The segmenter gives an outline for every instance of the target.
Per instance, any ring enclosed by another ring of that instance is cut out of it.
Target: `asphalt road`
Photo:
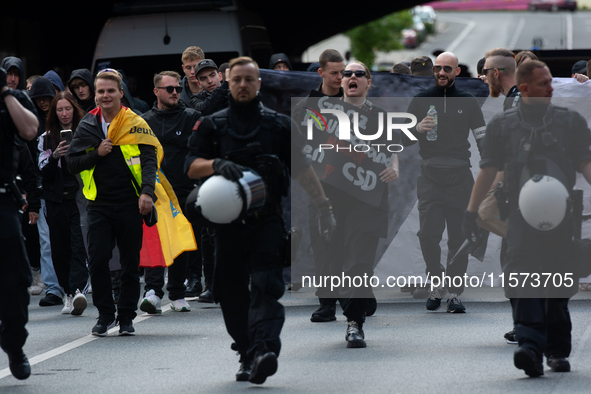
[[[24,349],[32,363],[33,374],[27,381],[18,381],[7,372],[7,357],[0,357],[0,393],[226,393],[249,392],[280,393],[409,393],[443,392],[466,393],[588,393],[591,374],[591,299],[580,293],[570,304],[573,323],[573,352],[570,358],[573,370],[569,373],[553,373],[547,367],[544,378],[532,379],[513,366],[512,357],[515,345],[506,344],[502,335],[511,328],[510,306],[499,289],[476,290],[468,288],[463,299],[468,313],[459,315],[445,313],[445,307],[436,312],[426,312],[423,300],[414,300],[405,293],[392,293],[393,297],[386,301],[380,300],[376,314],[368,318],[364,327],[368,347],[364,349],[346,349],[345,320],[339,308],[336,323],[311,323],[308,318],[316,307],[315,300],[304,294],[286,294],[283,299],[287,316],[282,335],[283,348],[279,360],[279,371],[262,386],[233,381],[239,359],[230,348],[231,339],[225,330],[219,306],[191,302],[193,309],[189,314],[169,311],[165,300],[163,315],[150,317],[141,314],[135,319],[136,337],[118,337],[116,328],[107,338],[97,338],[89,335],[98,313],[92,305],[79,317],[60,314],[61,307],[38,307],[39,296],[32,297],[30,308],[29,338]]]

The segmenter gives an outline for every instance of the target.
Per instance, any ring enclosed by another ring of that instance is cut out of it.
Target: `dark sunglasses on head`
[[[175,93],[181,93],[183,89],[183,87],[181,86],[167,86],[165,87],[155,87],[158,89],[166,89],[166,91],[170,94],[174,93],[172,92],[175,91],[177,92]]]
[[[453,67],[449,66],[445,65],[447,66],[434,65],[436,66],[433,66],[433,70],[438,73],[443,69],[445,73],[451,73],[454,69]]]
[[[356,77],[359,78],[366,76],[366,71],[362,70],[358,70],[353,72],[352,70],[344,70],[342,73],[342,74],[344,78],[351,78],[354,73]]]
[[[118,74],[116,75],[121,76],[119,72],[117,70],[110,68],[106,68],[101,70],[97,73],[97,76],[103,73],[108,72]]]

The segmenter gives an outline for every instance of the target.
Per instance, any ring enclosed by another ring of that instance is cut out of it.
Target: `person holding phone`
[[[86,266],[87,257],[81,228],[80,213],[76,199],[80,186],[79,176],[72,174],[64,157],[72,139],[72,134],[85,113],[79,106],[71,93],[65,92],[59,92],[55,96],[49,109],[46,124],[47,131],[40,136],[39,143],[39,164],[42,174],[43,195],[46,203],[46,216],[50,231],[52,258],[59,284],[65,292],[62,314],[81,315],[87,306],[86,296],[88,277],[88,270]]]

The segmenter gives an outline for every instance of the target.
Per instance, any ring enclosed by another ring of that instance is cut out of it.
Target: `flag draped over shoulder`
[[[158,214],[158,221],[156,226],[148,227],[144,224],[144,233],[142,248],[140,256],[140,267],[162,267],[169,266],[173,263],[175,258],[185,251],[196,250],[197,246],[193,230],[191,225],[182,212],[177,198],[170,184],[166,178],[163,172],[159,169],[157,173],[156,182],[155,193],[158,199],[155,204]]]
[[[197,246],[191,225],[182,212],[174,190],[159,167],[163,157],[163,150],[161,144],[148,125],[142,118],[125,106],[118,114],[111,123],[108,130],[108,137],[112,139],[114,145],[142,144],[154,146],[157,152],[158,162],[158,167],[154,192],[157,198],[155,205],[158,215],[158,221],[155,227],[147,227],[144,223],[142,248],[140,254],[140,267],[162,267],[169,266],[173,263],[175,258],[185,251],[196,250]]]

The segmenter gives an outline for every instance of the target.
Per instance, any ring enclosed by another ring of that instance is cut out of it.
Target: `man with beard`
[[[258,64],[249,57],[241,57],[230,60],[229,77],[230,96],[228,108],[201,118],[193,130],[189,143],[189,152],[184,165],[188,176],[193,179],[206,178],[216,174],[236,183],[243,175],[243,167],[257,168],[266,180],[268,196],[263,207],[255,214],[247,216],[243,221],[238,221],[222,226],[217,233],[215,247],[214,300],[220,303],[227,331],[233,337],[241,365],[235,380],[261,384],[277,371],[277,361],[281,348],[280,334],[285,320],[284,306],[278,301],[284,293],[281,255],[283,227],[281,200],[288,193],[283,182],[293,165],[294,176],[321,211],[318,231],[330,240],[336,225],[330,204],[325,197],[322,187],[302,150],[304,145],[303,136],[297,132],[291,133],[291,122],[289,118],[263,107],[259,93],[261,82]],[[273,154],[278,159],[273,167],[257,165],[257,158],[263,159]]]
[[[495,98],[503,94],[506,98],[504,102],[503,109],[505,111],[510,108],[516,107],[521,95],[515,83],[515,70],[516,66],[515,57],[512,51],[502,48],[496,48],[485,52],[485,63],[482,72],[487,79],[489,87],[490,95]]]
[[[505,277],[516,276],[532,278],[504,288],[505,294],[510,298],[518,346],[514,353],[514,365],[531,377],[544,376],[543,355],[547,357],[547,364],[553,372],[568,372],[572,369],[568,360],[572,347],[572,324],[568,308],[569,298],[577,292],[576,285],[561,287],[555,283],[548,283],[541,286],[535,283],[536,274],[541,272],[577,276],[576,260],[588,262],[588,257],[570,253],[576,247],[573,241],[574,215],[564,215],[558,225],[549,231],[542,231],[530,225],[519,198],[532,173],[534,182],[542,176],[554,177],[553,184],[562,187],[568,197],[576,182],[576,172],[580,172],[587,182],[591,184],[591,133],[584,118],[577,112],[551,104],[553,93],[551,72],[545,63],[533,60],[517,66],[516,81],[522,96],[517,108],[506,111],[492,118],[487,127],[481,156],[480,169],[464,217],[463,230],[468,239],[478,238],[480,230],[476,222],[477,210],[485,196],[498,170],[504,170],[507,188],[508,212],[507,252],[502,266]],[[555,210],[563,213],[567,210],[560,203],[560,199],[555,199],[551,208],[544,205],[542,215]],[[530,206],[535,206],[537,201],[529,199]],[[538,190],[537,196],[545,196]]]
[[[471,129],[480,149],[480,140],[484,136],[485,124],[479,104],[472,95],[455,87],[455,78],[460,72],[457,56],[450,52],[443,52],[435,60],[434,70],[435,86],[420,92],[412,100],[407,111],[422,120],[410,130],[419,141],[419,153],[422,158],[421,172],[417,181],[417,190],[420,227],[418,234],[422,253],[426,264],[426,275],[440,277],[444,274],[451,278],[465,275],[468,262],[468,255],[460,256],[450,267],[449,263],[465,240],[462,231],[462,217],[474,183],[470,166],[470,144],[467,140]],[[455,286],[448,280],[439,287],[433,288],[426,303],[427,310],[438,310],[443,297],[449,292],[446,312],[455,313],[462,313],[466,311],[459,298],[464,289],[463,285]],[[447,227],[448,241],[447,269],[440,263],[441,255],[440,241],[445,227]],[[425,135],[437,125],[437,136],[435,140],[428,140]],[[436,108],[438,120],[426,115],[432,105]],[[415,143],[403,135],[403,144],[408,145]]]
[[[185,202],[189,193],[195,188],[195,182],[188,178],[183,167],[185,158],[189,152],[187,143],[200,113],[186,106],[180,99],[182,88],[179,82],[181,78],[179,74],[173,71],[164,71],[154,76],[154,90],[157,100],[153,108],[142,116],[158,138],[164,150],[164,156],[160,167],[173,188],[182,209],[185,210]],[[168,268],[168,296],[171,302],[170,306],[173,311],[182,312],[187,312],[191,310],[190,306],[185,299],[185,280],[187,276],[187,265],[192,254],[187,251],[178,256]],[[141,310],[151,314],[161,313],[161,300],[164,295],[164,267],[145,268],[145,294],[140,306]],[[199,230],[194,229],[194,234],[200,234]]]
[[[485,64],[482,73],[488,82],[491,97],[499,97],[501,93],[506,96],[503,105],[503,111],[507,111],[508,109],[517,107],[521,96],[520,92],[516,85],[515,73],[516,65],[515,57],[512,51],[504,48],[496,48],[485,52]],[[510,344],[516,344],[518,343],[515,337],[515,330],[513,329],[504,335],[505,340]],[[506,238],[503,237],[500,256],[502,265],[507,246]],[[503,171],[499,171],[491,187],[494,188],[498,183],[504,179],[504,175]]]

